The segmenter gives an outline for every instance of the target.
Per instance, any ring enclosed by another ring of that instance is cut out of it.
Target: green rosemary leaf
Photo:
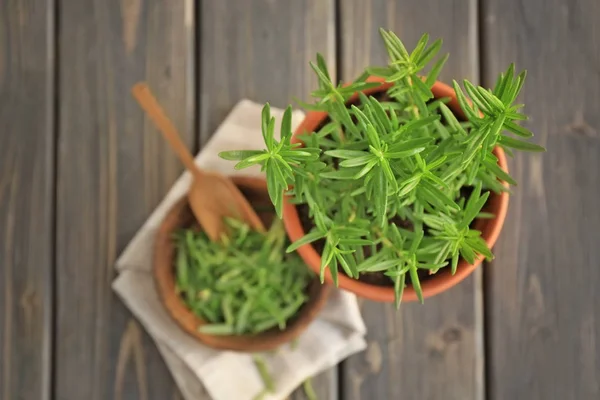
[[[385,271],[397,265],[400,262],[397,260],[388,260],[376,262],[370,261],[373,260],[372,258],[357,266],[360,272],[376,272]]]
[[[501,135],[499,139],[499,143],[503,144],[505,146],[515,149],[524,151],[539,152],[544,152],[546,149],[543,147],[533,143],[523,141],[509,137],[510,136]]]
[[[511,63],[508,69],[505,73],[500,75],[502,79],[502,81],[495,91],[494,89],[494,94],[504,102],[506,102],[505,95],[508,89],[512,85],[512,81],[514,77],[514,65],[515,64]]]
[[[423,294],[418,275],[416,265],[411,265],[410,269],[409,269],[411,280],[412,285],[419,300],[422,304],[424,303],[424,299]]]
[[[404,80],[406,77],[410,75],[410,70],[406,69],[403,69],[399,71],[390,76],[385,80],[388,82],[396,82]]]
[[[357,173],[356,169],[345,168],[341,170],[329,171],[320,173],[320,176],[323,178],[341,180],[354,180]]]
[[[457,251],[453,254],[451,264],[451,274],[453,275],[456,273],[459,259],[459,252]]]
[[[382,28],[380,28],[380,33],[386,45],[386,48],[390,57],[393,61],[398,60],[409,60],[409,55],[406,49],[402,43],[399,39],[394,33],[390,31],[386,31]]]
[[[381,86],[381,82],[358,82],[360,83],[355,83],[351,85],[344,87],[338,89],[338,92],[347,96],[349,96],[361,91]]]
[[[319,67],[312,62],[309,62],[309,64],[313,70],[316,74],[323,88],[332,89],[333,89],[333,86],[330,79],[326,73],[327,72],[322,71]]]
[[[264,400],[268,394],[270,392],[266,389],[264,389],[257,394],[257,395],[252,398],[252,400]]]
[[[336,288],[337,287],[339,286],[338,275],[338,267],[337,258],[333,257],[330,262],[329,264],[329,268],[331,273],[333,282]]]
[[[428,171],[432,171],[439,167],[440,166],[446,161],[447,157],[447,155],[443,155],[428,163],[426,168]]]
[[[268,370],[267,364],[261,356],[255,354],[253,356],[253,360],[258,370],[266,389],[267,390],[272,393],[275,391],[275,384],[273,379]]]
[[[534,136],[534,134],[529,130],[511,121],[507,120],[504,123],[504,128],[513,133],[517,135],[525,138],[529,138]]]
[[[248,320],[249,315],[253,305],[252,300],[247,300],[241,308],[236,318],[237,319],[235,329],[236,334],[242,334],[246,332]]]
[[[311,378],[307,378],[303,383],[303,389],[306,396],[307,400],[318,400],[316,394],[312,385],[312,381]]]
[[[233,167],[237,170],[241,170],[260,163],[265,161],[271,156],[268,154],[259,154],[257,155],[253,155],[249,157],[244,159],[238,163]]]
[[[283,208],[282,189],[283,182],[277,182],[278,176],[275,172],[273,166],[274,162],[268,162],[266,166],[267,186],[269,196],[271,200],[275,207],[277,216],[280,218],[282,217]]]
[[[325,111],[325,106],[319,102],[315,104],[308,103],[301,100],[297,98],[294,98],[294,103],[295,103],[300,107],[310,111]]]
[[[242,160],[246,158],[264,153],[264,151],[256,150],[236,150],[232,151],[225,151],[218,153],[219,157],[224,158],[222,159],[233,161]]]
[[[497,98],[493,95],[489,89],[486,89],[482,87],[477,87],[477,91],[486,101],[489,104],[497,110],[502,112],[503,110],[504,112],[505,107],[501,100]]]
[[[346,260],[341,254],[337,253],[336,252],[336,257],[338,262],[342,267],[347,275],[351,277],[354,277],[354,272]]]
[[[256,322],[255,327],[253,330],[253,333],[258,333],[266,331],[275,327],[280,323],[275,319],[273,317],[269,316],[267,319],[259,322]]]
[[[428,110],[427,106],[425,102],[419,93],[417,92],[418,93],[413,93],[412,99],[416,105],[418,110],[421,115],[426,116],[428,115]],[[421,79],[417,76],[413,76],[412,78],[413,82]]]
[[[415,232],[409,251],[411,253],[415,253],[419,247],[420,244],[424,236],[424,232],[422,229]]]
[[[529,119],[530,118],[526,115],[522,113],[510,111],[506,111],[508,112],[505,112],[506,118],[512,120],[524,121]],[[516,109],[516,107],[521,107],[525,106],[521,104],[519,105],[514,105],[510,108],[512,109]]]
[[[366,174],[370,172],[377,163],[377,159],[373,157],[373,159],[364,166],[359,172],[355,174],[354,179],[359,179],[366,175]]]
[[[347,131],[352,134],[356,136],[360,135],[360,132],[357,127],[352,120],[349,111],[343,103],[337,101],[333,103],[332,108],[338,119],[344,126]]]
[[[326,241],[323,252],[321,257],[320,274],[321,283],[325,282],[324,281],[325,269],[331,261],[333,259],[334,255],[333,249],[329,241]]]
[[[497,97],[501,98],[502,92],[503,91],[504,75],[502,72],[501,74],[499,74],[496,80],[493,91],[494,93]]]
[[[332,81],[331,80],[326,63],[324,57],[319,53],[317,53],[317,65],[320,71],[321,71],[328,81]]]
[[[352,159],[360,157],[371,156],[369,152],[364,151],[350,150],[329,150],[325,152],[325,154],[333,157],[345,159]]]
[[[421,37],[417,43],[417,44],[410,57],[414,62],[418,64],[418,60],[421,58],[429,40],[429,35],[426,33],[421,36]]]
[[[392,186],[391,187],[395,193],[398,189],[398,184],[394,174],[387,159],[383,158],[384,159],[381,159],[379,163],[380,167],[384,174],[386,178],[388,183],[388,187]],[[386,191],[386,198],[387,196],[387,189]]]
[[[449,56],[449,54],[446,54],[439,60],[434,65],[427,76],[425,83],[428,87],[432,87],[438,78],[439,75]]]
[[[483,165],[498,178],[512,185],[517,185],[517,182],[497,164],[497,160],[495,156],[489,154],[483,162]]]
[[[447,208],[457,210],[459,209],[458,205],[449,197],[442,191],[435,186],[426,181],[425,180],[419,189],[430,203],[435,206],[439,209],[443,210]]]
[[[486,243],[481,237],[473,237],[475,238],[471,238],[467,239],[469,246],[478,253],[482,255],[489,261],[491,261],[494,257],[493,253],[491,252]]]
[[[411,177],[402,182],[399,186],[400,186],[400,190],[398,194],[398,197],[403,197],[414,190],[419,184],[420,182],[421,175],[415,175]]]
[[[401,303],[404,290],[405,286],[406,275],[402,274],[394,279],[395,304],[397,310],[398,309],[399,309]]]
[[[270,107],[269,103],[266,103],[262,110],[261,122],[262,126],[262,133],[265,144],[270,150],[273,146],[273,138],[268,135],[269,131],[268,126],[271,120],[270,111]]]
[[[487,201],[490,193],[486,192],[480,197],[471,201],[473,198],[473,194],[471,197],[464,212],[463,219],[459,225],[459,229],[463,229],[469,226],[471,222],[475,219]]]
[[[366,71],[371,75],[385,78],[389,77],[393,75],[393,71],[386,67],[381,67],[371,66],[373,67],[368,67]]]
[[[460,254],[470,265],[474,264],[476,259],[476,255],[472,248],[465,242],[463,242],[460,248]]]
[[[231,335],[235,333],[233,326],[226,324],[206,324],[199,327],[198,330],[201,333],[209,335]]]
[[[282,142],[284,139],[286,140],[290,139],[292,135],[291,124],[292,109],[291,106],[288,106],[285,111],[282,120],[281,127],[281,131],[280,133]]]
[[[374,198],[375,212],[376,222],[378,226],[383,227],[386,221],[387,217],[386,213],[388,204],[388,196],[387,192],[388,186],[388,181],[385,176],[384,172],[379,168],[375,173],[375,189]]]
[[[335,228],[335,230],[336,234],[341,235],[352,237],[360,237],[365,236],[369,234],[369,230],[354,227],[346,226],[340,226]]]
[[[355,167],[359,166],[364,165],[375,159],[375,155],[369,154],[367,155],[349,159],[343,161],[338,164],[342,167]]]
[[[438,39],[433,43],[424,51],[422,53],[418,59],[416,60],[416,64],[421,68],[425,67],[431,60],[437,54],[441,48],[442,44],[442,39]]]
[[[478,116],[469,105],[467,100],[459,86],[457,82],[453,80],[453,86],[460,106],[463,111],[469,120],[471,121],[475,120],[479,118]]]
[[[413,79],[413,83],[414,85],[417,89],[423,95],[426,100],[433,98],[433,95],[431,91],[429,86],[424,83],[423,80],[418,77],[415,78],[417,79]]]
[[[494,106],[487,101],[478,91],[476,87],[467,80],[463,80],[463,84],[467,93],[473,102],[485,113],[487,113],[494,109]]]
[[[293,252],[302,246],[306,245],[313,242],[323,238],[325,237],[325,235],[318,231],[314,231],[307,234],[290,245],[286,250],[287,253]]]
[[[366,128],[366,134],[368,139],[371,146],[378,150],[381,150],[381,143],[378,134],[373,126],[374,125],[367,125]]]
[[[370,75],[368,71],[366,70],[365,70],[352,82],[356,83],[365,82],[369,76]]]
[[[370,104],[372,108],[373,113],[379,124],[382,128],[383,132],[392,132],[392,126],[390,120],[381,104],[374,97],[370,97]]]
[[[515,86],[515,90],[510,92],[510,96],[507,99],[507,103],[511,103],[515,101],[521,90],[525,80],[527,72],[524,70],[519,74],[517,78],[517,82]]]
[[[398,138],[406,133],[417,131],[427,126],[435,121],[441,118],[437,115],[430,116],[412,120],[400,127],[400,129],[392,134],[393,140],[398,140]],[[427,139],[431,140],[430,138]]]
[[[371,240],[364,239],[346,238],[342,238],[339,243],[340,245],[355,246],[364,246],[369,245],[375,243]]]

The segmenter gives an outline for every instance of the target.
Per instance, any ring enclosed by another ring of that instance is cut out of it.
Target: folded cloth
[[[184,397],[188,400],[198,399],[205,389],[214,400],[241,400],[252,399],[264,390],[264,384],[255,365],[251,354],[217,350],[204,345],[181,330],[168,314],[161,301],[154,285],[152,271],[152,251],[156,231],[166,214],[176,201],[187,193],[192,177],[185,171],[119,257],[115,265],[119,274],[113,283],[113,289],[154,339]],[[366,345],[364,338],[366,331],[355,296],[347,292],[334,290],[317,318],[298,339],[294,346],[286,345],[276,351],[261,354],[275,384],[275,392],[263,397],[274,400],[285,398],[306,379],[332,367],[348,356],[364,349]],[[250,150],[263,148],[263,140],[261,132],[261,106],[248,100],[243,100],[237,104],[211,139],[195,159],[200,167],[230,175],[237,174],[258,176],[262,174],[258,166],[241,171],[235,171],[233,162],[220,159],[217,154],[221,151],[235,149]],[[292,116],[293,128],[303,119],[303,112],[295,111]],[[284,111],[271,107],[271,114],[280,122]]]

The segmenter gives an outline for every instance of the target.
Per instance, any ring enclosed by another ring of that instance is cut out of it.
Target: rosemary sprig
[[[502,181],[515,185],[515,180],[498,166],[493,150],[498,145],[506,150],[544,151],[542,147],[528,141],[534,134],[518,123],[528,117],[520,111],[523,105],[515,102],[525,82],[525,71],[515,76],[513,64],[500,76],[493,91],[464,81],[464,91],[454,82],[457,99],[467,120],[460,120],[445,103],[448,99],[434,99],[431,90],[448,56],[436,58],[442,44],[440,39],[430,44],[428,35],[423,35],[411,53],[394,33],[382,29],[381,33],[389,56],[388,66],[370,67],[356,80],[345,87],[332,81],[323,57],[317,54],[317,62],[311,64],[320,85],[313,93],[315,104],[305,104],[306,108],[326,112],[329,117],[316,132],[302,137],[304,147],[291,144],[291,108],[287,109],[283,118],[280,142],[273,137],[274,122],[267,104],[263,110],[263,132],[267,149],[249,156],[236,152],[222,152],[221,157],[239,161],[237,168],[260,164],[266,172],[271,198],[281,216],[283,194],[290,185],[294,203],[308,205],[314,228],[287,250],[292,251],[301,245],[320,240],[324,242],[321,269],[321,280],[327,267],[337,284],[338,268],[351,277],[358,278],[364,273],[381,272],[390,278],[395,289],[397,307],[409,280],[422,302],[419,270],[434,273],[448,265],[454,273],[460,257],[472,263],[479,255],[491,260],[493,255],[478,231],[471,229],[471,222],[479,216],[490,192],[506,191]],[[361,94],[358,103],[349,105],[348,100],[355,93],[372,84],[364,80],[369,74],[379,76],[392,83],[384,99]],[[433,62],[429,75],[422,72]],[[472,190],[470,195],[460,192],[464,189]]]

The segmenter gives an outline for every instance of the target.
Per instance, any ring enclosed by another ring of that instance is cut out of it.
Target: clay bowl
[[[169,314],[185,332],[209,346],[217,349],[248,352],[269,351],[293,340],[303,332],[317,315],[325,304],[330,288],[326,285],[321,285],[316,274],[308,289],[309,299],[296,316],[289,320],[285,330],[280,330],[276,328],[254,335],[211,335],[200,333],[197,329],[207,322],[191,311],[176,292],[174,262],[176,254],[172,236],[176,230],[197,225],[188,203],[187,197],[183,196],[171,209],[162,222],[158,230],[155,243],[153,266],[154,279],[161,299]],[[268,196],[266,183],[264,179],[248,177],[233,177],[232,181],[241,191],[255,208],[266,227],[270,226],[274,217],[272,210],[272,205]]]
[[[507,212],[509,197],[507,191],[500,194],[491,192],[483,211],[492,213],[496,216],[491,219],[477,219],[473,228],[482,232],[482,236],[491,250],[501,231]],[[432,297],[453,287],[470,275],[483,261],[483,257],[479,256],[473,265],[461,258],[455,274],[451,274],[450,268],[444,268],[428,279],[421,281],[421,285],[424,298]],[[394,302],[394,291],[393,286],[378,286],[355,279],[349,277],[343,273],[338,273],[339,288],[355,293],[360,297],[381,302]],[[283,215],[286,230],[291,241],[296,241],[305,235],[296,205],[291,202],[289,196],[285,196]],[[464,114],[460,108],[454,89],[439,81],[433,85],[432,90],[435,98],[447,97],[451,99],[448,106],[458,118],[463,118]],[[309,112],[294,133],[293,141],[301,143],[297,136],[303,134],[309,134],[315,130],[328,115],[323,112]],[[316,273],[320,272],[321,255],[308,243],[297,250],[307,265]],[[380,86],[365,90],[364,94],[371,95],[385,91],[392,85],[380,78],[376,77],[369,77],[368,82],[381,82]],[[418,301],[415,289],[409,284],[403,292],[402,302],[413,302]],[[498,164],[504,171],[508,173],[506,157],[502,148],[496,147],[493,152],[498,159]],[[325,272],[325,282],[332,284],[333,280],[329,268]],[[353,101],[359,99],[357,93],[349,101]]]

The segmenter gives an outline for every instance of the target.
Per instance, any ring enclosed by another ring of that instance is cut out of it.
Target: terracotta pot
[[[276,328],[254,335],[211,335],[199,333],[198,328],[207,323],[191,311],[176,292],[174,262],[176,253],[172,238],[172,234],[178,229],[196,225],[195,220],[187,201],[187,196],[183,196],[171,209],[161,224],[157,233],[155,245],[153,266],[155,282],[161,298],[169,314],[184,331],[211,347],[227,350],[252,352],[272,350],[292,340],[305,330],[324,305],[330,290],[327,286],[321,285],[316,276],[309,285],[308,291],[309,299],[294,318],[288,321],[286,329],[282,331]],[[247,177],[232,177],[233,181],[254,206],[268,206],[261,209],[273,208],[268,196],[266,183],[263,179]],[[270,226],[274,216],[273,212],[258,212],[265,226]]]
[[[509,198],[508,193],[496,194],[492,192],[483,210],[492,213],[497,217],[490,219],[476,219],[474,228],[482,232],[482,237],[491,249],[495,243],[503,226],[507,211]],[[480,256],[472,266],[461,258],[455,275],[451,274],[450,268],[443,268],[436,274],[421,282],[422,291],[425,298],[438,294],[454,286],[471,274],[484,258]],[[380,302],[394,302],[394,290],[392,286],[379,286],[366,283],[349,277],[343,273],[339,273],[339,286],[343,289],[354,293],[361,297]],[[283,216],[285,227],[292,242],[298,240],[305,234],[295,205],[290,202],[290,197],[285,197]],[[438,81],[431,87],[435,98],[446,97],[452,98],[447,106],[458,116],[464,119],[464,114],[460,108],[453,88]],[[294,141],[299,142],[297,135],[313,132],[328,115],[323,112],[309,112],[294,133]],[[310,244],[299,247],[298,252],[307,264],[314,272],[319,273],[320,269],[321,257]],[[376,82],[382,82],[381,86],[364,91],[365,94],[373,94],[387,90],[392,85],[379,78],[371,77],[367,81]],[[496,147],[493,152],[498,159],[499,166],[508,173],[505,153],[500,147]],[[409,285],[404,290],[402,302],[412,302],[418,300],[415,290]],[[332,284],[333,280],[328,268],[325,275],[326,282]],[[355,101],[359,95],[355,95],[349,101]]]

